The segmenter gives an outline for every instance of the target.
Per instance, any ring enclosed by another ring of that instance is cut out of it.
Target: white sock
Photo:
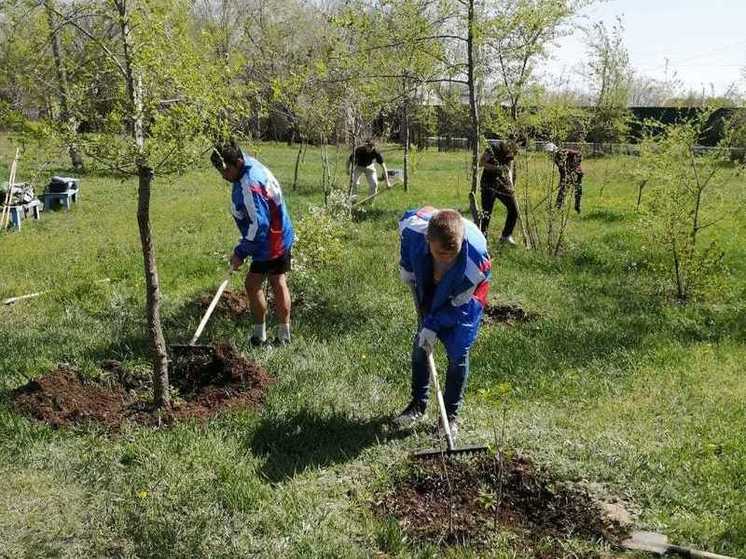
[[[267,336],[266,331],[266,321],[261,323],[255,323],[254,326],[253,334],[252,336],[257,338],[261,341],[266,341]]]
[[[281,340],[290,340],[290,326],[289,322],[284,324],[278,324],[278,338]]]

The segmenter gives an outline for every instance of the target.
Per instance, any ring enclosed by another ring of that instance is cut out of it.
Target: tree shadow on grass
[[[288,417],[265,415],[247,445],[254,453],[266,459],[261,472],[272,482],[283,481],[310,468],[327,466],[352,460],[366,448],[385,441],[405,438],[409,433],[390,429],[388,418],[381,417],[370,419],[355,418],[336,412],[323,415],[311,410],[301,410]]]
[[[632,220],[633,215],[628,212],[624,212],[607,209],[595,209],[583,214],[583,218],[600,221],[604,223],[618,223]]]

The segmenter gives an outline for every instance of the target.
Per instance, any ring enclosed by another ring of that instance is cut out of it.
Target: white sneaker
[[[515,246],[516,244],[512,236],[502,237],[501,235],[500,240],[500,241],[505,243],[511,245]]]

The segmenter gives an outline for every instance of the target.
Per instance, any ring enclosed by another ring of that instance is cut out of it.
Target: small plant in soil
[[[393,486],[378,498],[373,509],[384,519],[395,519],[408,538],[419,543],[484,545],[499,532],[512,532],[524,546],[534,547],[544,538],[581,538],[593,543],[604,542],[616,545],[627,533],[627,527],[605,514],[602,504],[586,488],[559,480],[548,471],[537,467],[527,457],[502,453],[500,460],[501,467],[496,469],[494,456],[413,462],[395,477]],[[498,486],[501,494],[495,493]]]

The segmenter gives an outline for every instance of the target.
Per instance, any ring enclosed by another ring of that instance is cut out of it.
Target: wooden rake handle
[[[8,182],[8,191],[7,191],[2,210],[2,214],[0,214],[0,229],[4,229],[8,224],[10,220],[10,202],[12,199],[13,185],[15,181],[18,161],[20,154],[20,148],[17,147],[15,157],[11,166]]]
[[[454,449],[454,444],[443,397],[438,380],[434,358],[432,352],[428,352],[427,357],[431,381],[434,387],[438,404],[441,423],[446,436],[448,452],[452,452]]]
[[[229,282],[233,272],[231,269],[226,275],[202,318],[200,323],[194,335],[189,344],[190,345],[195,345],[203,331]]]
[[[454,451],[454,444],[452,436],[442,393],[440,389],[435,363],[432,351],[427,352],[427,358],[430,380],[434,388],[438,405],[441,424],[446,436],[448,451]],[[409,283],[410,290],[412,294],[416,310],[420,327],[423,319],[417,298],[415,284]]]

